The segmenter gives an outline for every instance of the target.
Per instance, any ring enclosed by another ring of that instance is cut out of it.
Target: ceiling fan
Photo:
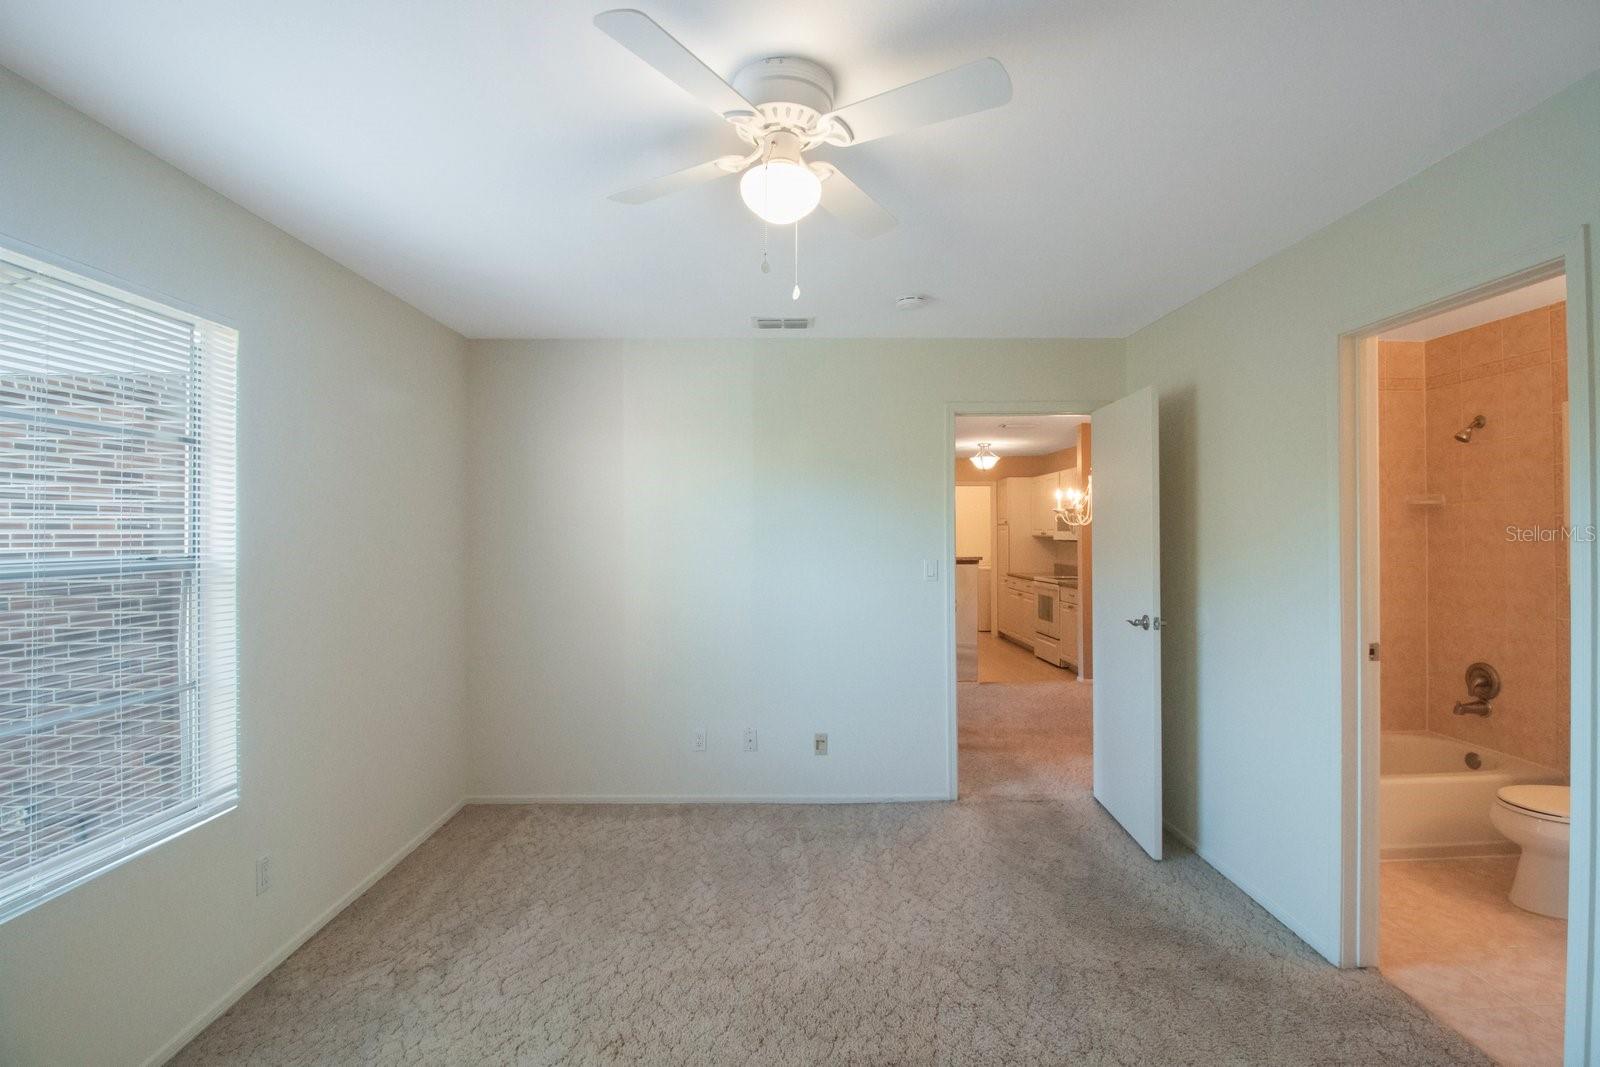
[[[637,204],[741,172],[740,191],[744,203],[758,216],[772,225],[794,224],[820,206],[862,238],[874,237],[896,226],[895,218],[831,163],[805,160],[804,153],[823,145],[843,148],[1005,104],[1011,97],[1011,82],[1003,65],[993,58],[981,59],[836,109],[833,78],[823,66],[803,58],[783,56],[760,59],[739,69],[730,85],[652,19],[638,10],[616,9],[595,16],[596,26],[729,123],[750,151],[726,155],[612,195],[614,201]]]

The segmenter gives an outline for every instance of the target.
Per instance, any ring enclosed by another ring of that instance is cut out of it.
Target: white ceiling
[[[956,457],[970,457],[981,443],[988,443],[1000,457],[1044,455],[1077,445],[1077,426],[1090,422],[1088,415],[1003,415],[999,416],[957,416],[956,421]]]
[[[1382,332],[1379,339],[1399,341],[1428,341],[1537,308],[1564,301],[1566,297],[1566,280],[1564,276],[1557,276],[1402,325]]]
[[[1348,212],[1589,73],[1600,55],[1600,4],[1592,0],[1217,0],[1204,4],[1120,0],[882,1],[676,0],[644,8],[722,75],[764,54],[802,54],[833,69],[843,103],[991,54],[1011,71],[1015,98],[1004,108],[830,154],[902,221],[896,232],[862,243],[823,215],[801,227],[802,301],[790,304],[787,255],[759,273],[759,226],[726,181],[639,208],[608,202],[607,193],[738,148],[732,134],[705,110],[590,24],[606,0],[358,0],[220,4],[212,0],[0,0],[0,62],[454,328],[473,336],[748,337],[752,314],[816,316],[815,336],[1122,336]],[[896,312],[892,300],[910,292],[934,298],[919,311]]]

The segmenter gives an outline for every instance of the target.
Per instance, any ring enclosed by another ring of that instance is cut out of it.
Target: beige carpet
[[[964,737],[963,782],[976,796],[963,802],[864,806],[476,807],[466,809],[197,1038],[174,1062],[286,1064],[1415,1064],[1488,1062],[1374,974],[1334,970],[1192,854],[1153,865],[1103,813],[1084,789],[1085,704],[1067,702],[1059,738],[1046,729],[1052,697],[1021,701],[1014,747],[1044,754],[1046,769],[1025,771],[1020,800],[1004,799],[1003,769],[1028,762],[1006,753],[1003,693],[982,694],[976,711],[965,706],[973,688],[963,688]]]
[[[1092,684],[1065,681],[1045,683],[962,683],[958,688],[959,794],[962,799],[1051,800],[1089,793],[1092,783]]]

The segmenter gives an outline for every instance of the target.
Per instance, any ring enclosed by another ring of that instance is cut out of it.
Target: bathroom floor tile
[[[1561,1063],[1566,923],[1517,909],[1507,897],[1516,870],[1517,856],[1460,859],[1384,862],[1380,871],[1380,969],[1383,975],[1439,1019],[1504,1064],[1532,1066]]]

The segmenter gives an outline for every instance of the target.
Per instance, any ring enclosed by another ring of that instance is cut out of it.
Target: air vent
[[[814,318],[788,318],[766,317],[752,317],[752,326],[759,330],[808,330],[814,325]]]

